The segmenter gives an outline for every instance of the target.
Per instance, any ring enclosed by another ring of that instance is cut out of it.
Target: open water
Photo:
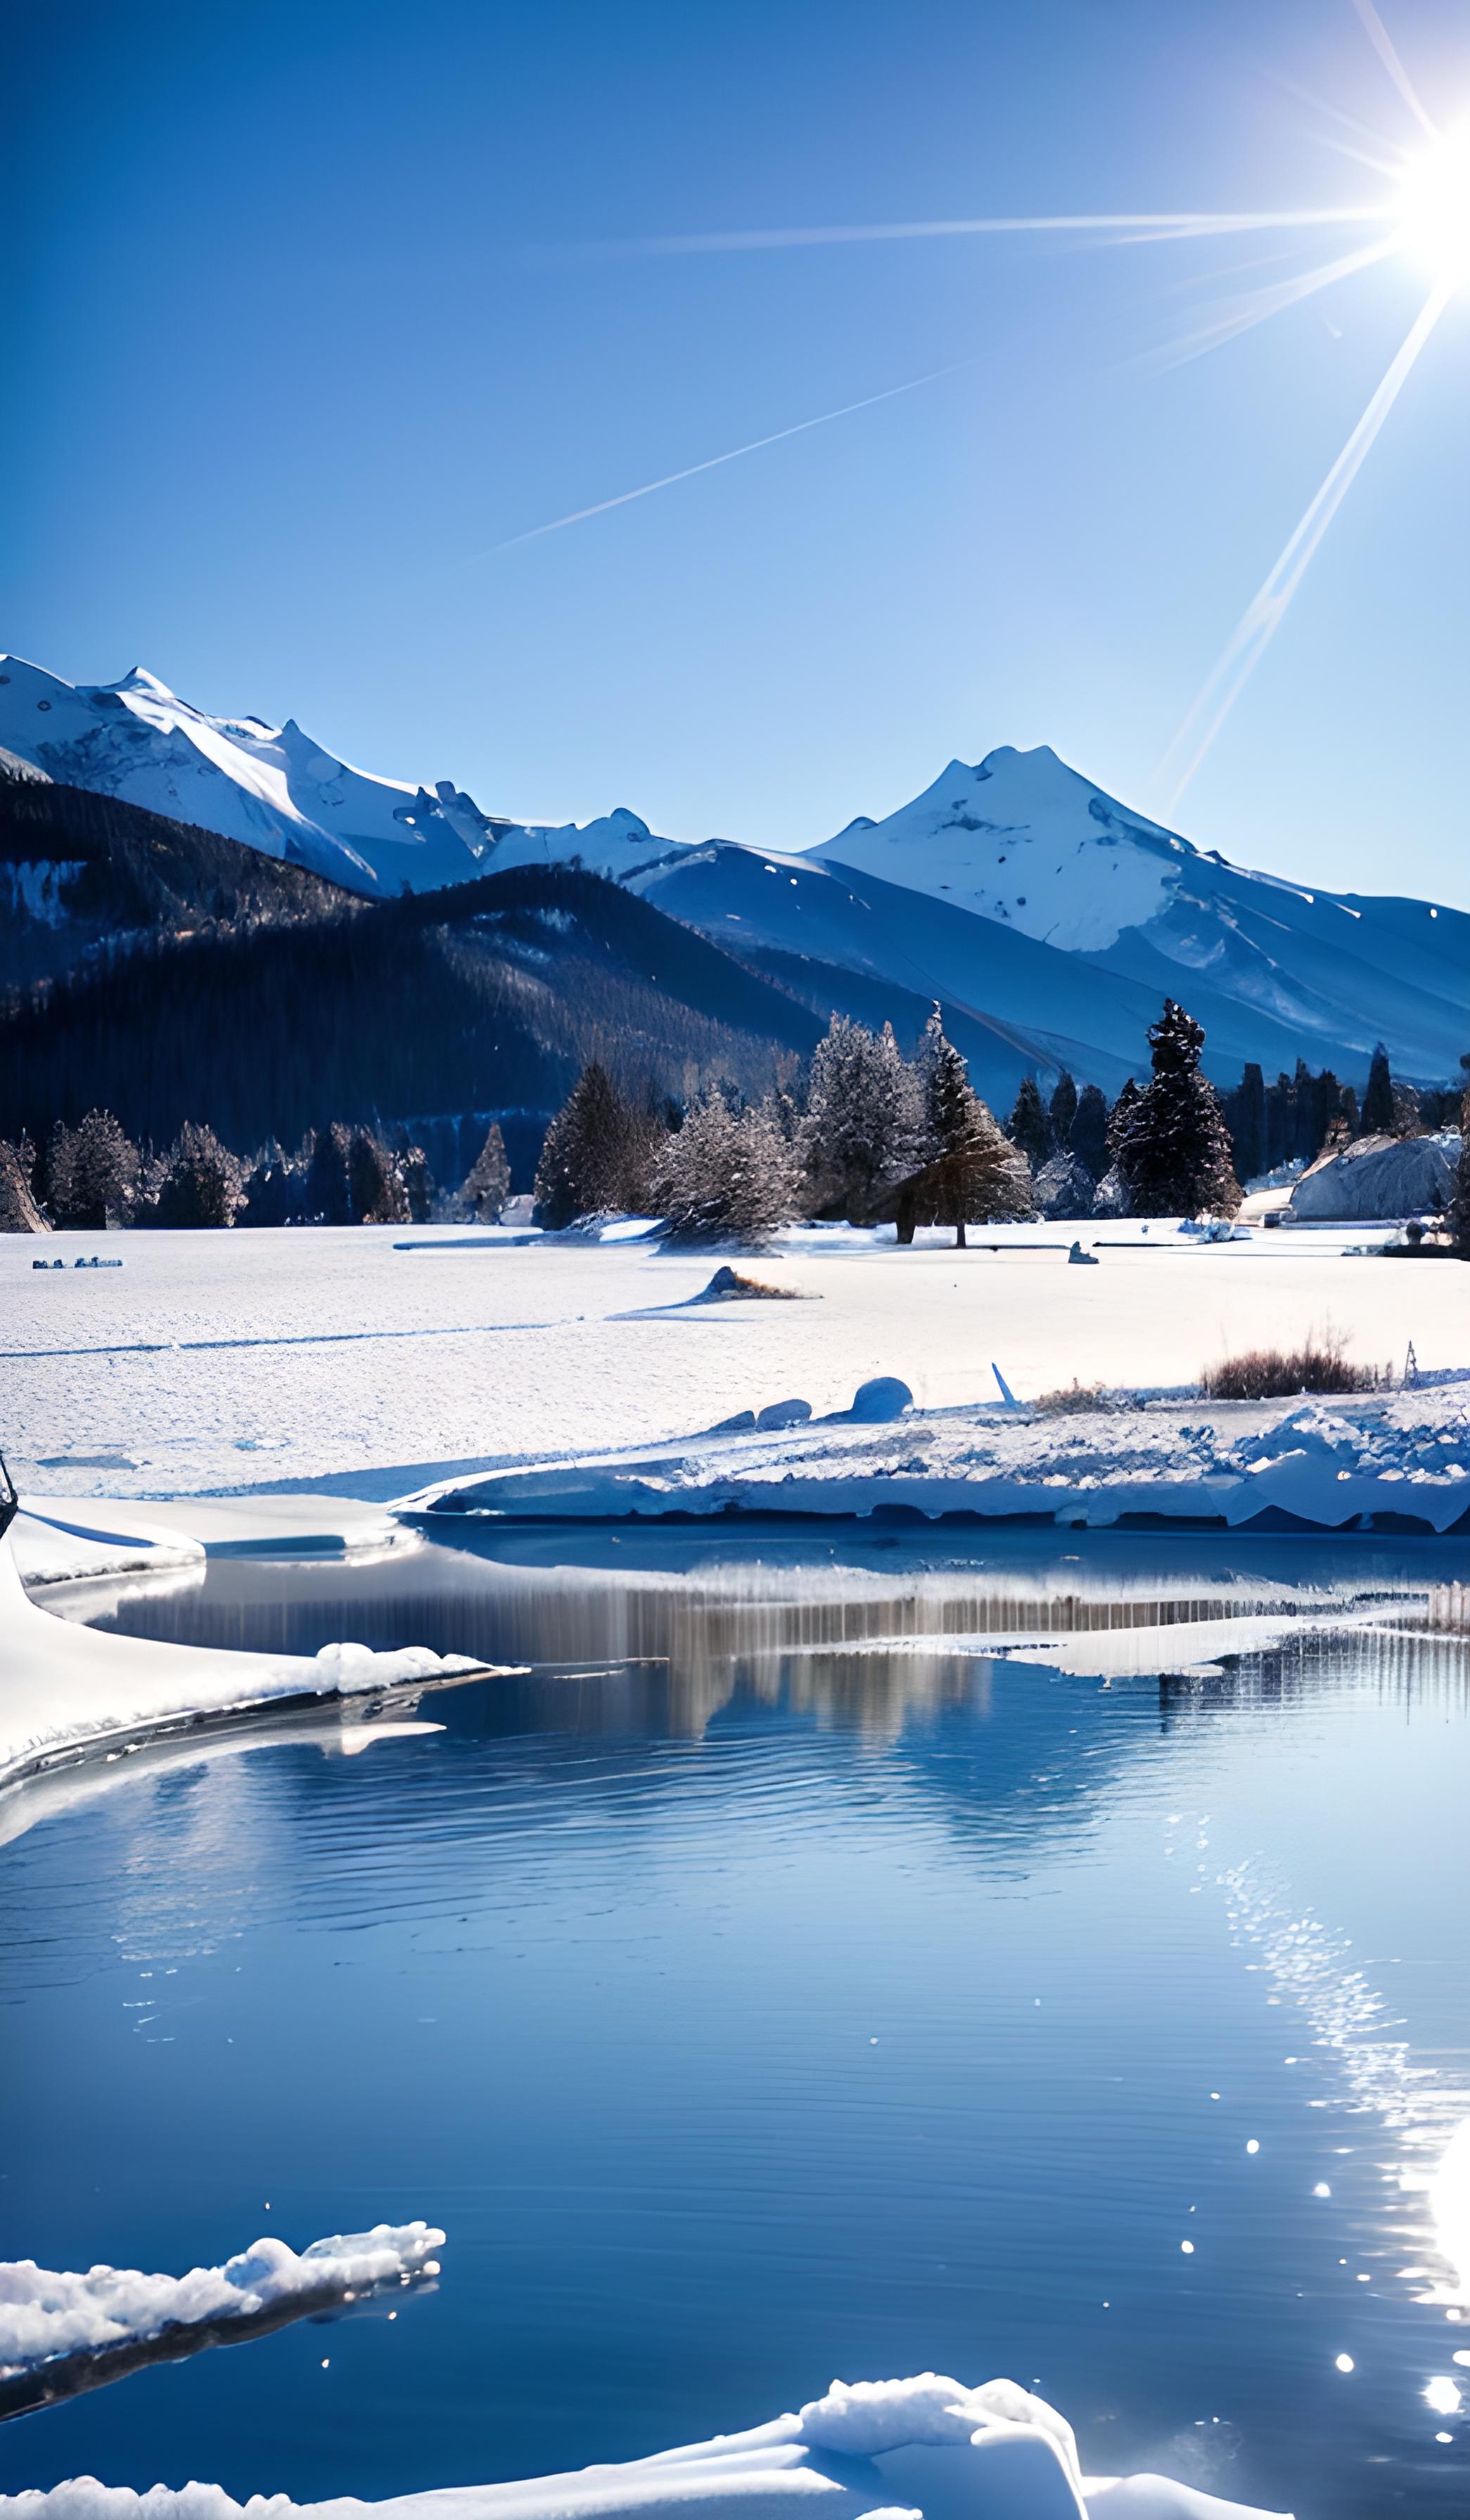
[[[1020,1533],[980,1545],[689,1532],[603,1537],[541,1531],[395,1553],[374,1566],[217,1561],[169,1589],[87,1588],[64,1608],[137,1633],[309,1650],[332,1637],[432,1643],[533,1666],[383,1711],[436,1726],[344,1756],[335,1718],[177,1747],[0,1805],[0,2253],[62,2268],[211,2264],[270,2230],[294,2242],[422,2214],[449,2234],[435,2286],[143,2373],[0,2427],[0,2488],[70,2476],[369,2498],[631,2455],[761,2419],[847,2378],[933,2369],[1037,2385],[1074,2421],[1089,2470],[1155,2467],[1309,2520],[1437,2519],[1470,2509],[1470,2271],[1452,2263],[1470,2202],[1431,2183],[1470,2101],[1470,1657],[1459,1548],[1384,1543],[1079,1541]]]

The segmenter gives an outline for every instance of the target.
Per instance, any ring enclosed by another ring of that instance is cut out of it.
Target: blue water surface
[[[448,2232],[436,2287],[157,2369],[0,2427],[0,2486],[216,2480],[235,2493],[378,2497],[633,2455],[764,2418],[848,2378],[938,2368],[969,2381],[1007,2371],[1068,2413],[1091,2471],[1153,2466],[1310,2520],[1470,2508],[1470,2425],[1424,2401],[1464,2336],[1422,2182],[1462,2116],[1470,2028],[1467,1638],[1423,1628],[1423,1576],[1464,1574],[1454,1552],[1257,1546],[1263,1599],[1284,1581],[1381,1591],[1378,1621],[1189,1662],[1176,1636],[1076,1643],[1065,1672],[961,1642],[977,1595],[1114,1592],[1135,1620],[1242,1569],[1182,1547],[1016,1544],[964,1567],[940,1550],[649,1538],[578,1574],[567,1534],[424,1551],[375,1568],[224,1565],[167,1595],[82,1602],[104,1625],[304,1648],[351,1633],[517,1654],[531,1672],[425,1696],[417,1715],[443,1728],[343,1756],[284,1734],[128,1774],[3,1845],[2,2254],[182,2271],[276,2231],[299,2248],[318,2235],[424,2215]],[[951,1587],[954,1634],[882,1642],[895,1601],[916,1583]]]

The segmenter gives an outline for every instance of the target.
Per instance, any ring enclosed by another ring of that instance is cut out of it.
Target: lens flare
[[[1470,124],[1465,122],[1413,162],[1401,184],[1396,245],[1398,249],[1442,283],[1455,288],[1470,282]]]

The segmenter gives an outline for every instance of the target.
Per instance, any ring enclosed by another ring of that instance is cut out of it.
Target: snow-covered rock
[[[1093,1215],[1096,1185],[1086,1166],[1074,1154],[1063,1152],[1050,1158],[1035,1176],[1034,1191],[1038,1216],[1046,1220],[1085,1220]]]
[[[1323,1156],[1302,1174],[1291,1193],[1291,1214],[1306,1221],[1390,1220],[1426,1214],[1448,1206],[1453,1194],[1462,1140],[1456,1132],[1403,1139],[1370,1134]]]
[[[850,2385],[836,2380],[824,2398],[764,2424],[637,2460],[494,2486],[442,2488],[373,2504],[347,2499],[299,2507],[280,2495],[240,2505],[216,2486],[106,2488],[90,2477],[0,2499],[0,2520],[1272,2520],[1270,2516],[1152,2475],[1121,2480],[1079,2477],[1070,2426],[1054,2409],[1011,2381],[991,2381],[974,2390],[928,2372],[912,2379]],[[923,2510],[915,2508],[910,2488],[924,2492]]]

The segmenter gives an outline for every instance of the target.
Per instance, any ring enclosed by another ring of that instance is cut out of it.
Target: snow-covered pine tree
[[[510,1170],[499,1121],[491,1124],[482,1148],[461,1188],[459,1199],[482,1224],[497,1223],[509,1195]]]
[[[230,1228],[243,1198],[242,1166],[207,1125],[185,1122],[166,1159],[162,1177],[145,1217],[140,1209],[140,1220],[163,1229]]]
[[[1467,1084],[1461,1100],[1459,1121],[1461,1136],[1461,1149],[1457,1166],[1455,1187],[1447,1219],[1455,1249],[1462,1260],[1470,1261],[1470,1058],[1462,1058],[1461,1065],[1467,1069]]]
[[[1394,1088],[1388,1054],[1381,1040],[1374,1049],[1360,1113],[1360,1127],[1363,1134],[1393,1133],[1395,1125]]]
[[[1051,1152],[1071,1151],[1071,1135],[1079,1106],[1079,1090],[1071,1072],[1064,1066],[1060,1072],[1048,1105],[1049,1139]]]
[[[759,1240],[797,1214],[800,1175],[796,1155],[783,1131],[780,1112],[769,1098],[758,1106],[736,1113],[717,1085],[690,1104],[681,1127],[664,1141],[657,1161],[653,1184],[654,1204],[666,1221],[670,1238],[683,1241]]]
[[[59,1226],[102,1231],[112,1218],[124,1222],[138,1192],[141,1168],[139,1151],[111,1112],[92,1108],[74,1130],[58,1123],[49,1144],[46,1171],[47,1203]]]
[[[827,1034],[813,1052],[805,1110],[797,1139],[811,1212],[863,1220],[881,1190],[913,1168],[922,1132],[919,1079],[902,1058],[889,1022],[878,1035],[846,1016],[833,1013]]]
[[[1117,1161],[1134,1215],[1181,1215],[1191,1217],[1204,1210],[1231,1216],[1239,1206],[1241,1193],[1234,1176],[1229,1136],[1217,1096],[1199,1068],[1205,1029],[1173,1000],[1166,999],[1163,1012],[1149,1032],[1152,1060],[1152,1079],[1125,1114],[1116,1136]]]
[[[1029,1169],[1019,1149],[1002,1133],[989,1110],[970,1086],[965,1058],[944,1035],[938,1006],[926,1026],[916,1065],[924,1084],[929,1160],[906,1186],[899,1207],[899,1239],[907,1239],[916,1222],[954,1226],[957,1247],[964,1247],[966,1223],[1011,1219],[1034,1214]]]
[[[598,1061],[585,1066],[567,1102],[550,1122],[533,1185],[536,1221],[558,1231],[580,1217],[623,1204],[632,1131],[629,1112],[607,1071]]]
[[[1095,1084],[1086,1084],[1079,1095],[1077,1110],[1069,1136],[1070,1150],[1084,1166],[1095,1182],[1100,1180],[1108,1168],[1108,1108],[1105,1096]]]
[[[1034,1173],[1045,1162],[1051,1149],[1051,1138],[1046,1111],[1034,1075],[1028,1074],[1023,1077],[1007,1126],[1008,1139],[1024,1152]]]

